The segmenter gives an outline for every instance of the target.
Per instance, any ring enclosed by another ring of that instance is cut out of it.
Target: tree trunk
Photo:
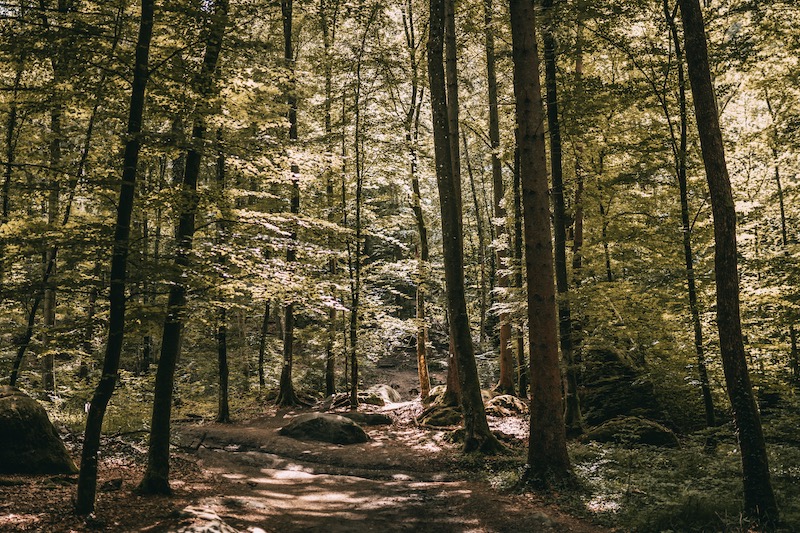
[[[524,290],[523,275],[523,267],[522,200],[519,146],[515,147],[513,181],[514,225],[514,256],[515,286],[521,295]],[[519,391],[519,397],[528,398],[528,386],[530,375],[530,367],[526,364],[524,336],[524,319],[520,319],[515,333]]]
[[[571,478],[571,469],[567,453],[559,365],[556,305],[553,272],[553,251],[550,230],[550,201],[548,188],[541,91],[539,76],[539,61],[535,30],[534,0],[512,0],[510,4],[516,105],[517,139],[519,150],[524,220],[525,250],[531,377],[531,417],[530,442],[526,478],[531,481],[542,482],[549,480],[563,481]]]
[[[704,351],[702,325],[699,308],[694,267],[694,257],[691,240],[692,227],[690,217],[688,199],[687,164],[688,123],[687,116],[686,83],[684,69],[684,60],[680,38],[674,16],[671,12],[667,0],[664,0],[665,14],[675,48],[678,75],[680,132],[675,154],[676,172],[679,187],[684,258],[690,312],[693,326],[695,350],[698,366],[698,372],[705,413],[706,427],[710,428],[716,425],[714,408]],[[713,447],[715,443],[712,438],[707,438],[707,447]],[[665,107],[665,113],[669,121],[669,112]]]
[[[298,138],[297,119],[297,103],[295,69],[295,62],[292,37],[293,13],[293,0],[282,0],[281,5],[283,24],[284,50],[284,61],[289,74],[289,85],[287,93],[289,128],[289,144],[295,144]],[[293,369],[294,323],[294,302],[289,302],[284,307],[284,323],[283,362],[276,405],[283,407],[297,405],[299,401],[294,390],[292,379]],[[290,212],[294,215],[299,213],[299,166],[295,163],[291,163],[292,184],[290,204]],[[290,243],[287,252],[286,261],[290,265],[296,261],[296,251],[294,244]],[[291,242],[297,240],[295,222],[291,222],[293,226],[290,237]]]
[[[156,373],[152,416],[147,467],[144,476],[137,489],[142,494],[170,494],[169,477],[169,445],[174,374],[180,351],[180,345],[187,300],[187,288],[182,276],[188,274],[198,200],[197,187],[202,155],[202,146],[206,133],[206,107],[214,92],[217,65],[227,22],[228,0],[215,0],[213,17],[210,24],[202,66],[197,81],[197,91],[200,97],[199,108],[192,131],[192,144],[186,155],[186,166],[183,175],[181,206],[178,227],[176,231],[176,249],[175,262],[179,275],[170,289],[169,293],[160,354]]]
[[[142,0],[139,34],[137,40],[129,115],[123,163],[123,171],[119,201],[117,205],[114,246],[111,264],[109,330],[101,379],[91,400],[84,437],[75,508],[77,514],[84,515],[94,512],[97,479],[98,455],[103,418],[116,383],[123,341],[126,296],[125,286],[129,248],[130,224],[133,207],[137,166],[140,147],[140,139],[146,87],[149,71],[148,63],[154,16],[154,0]]]
[[[268,299],[265,304],[265,309],[260,330],[259,350],[258,357],[258,365],[259,387],[263,390],[266,384],[265,379],[265,371],[264,367],[265,363],[265,358],[266,340],[268,332],[270,309],[270,303]]]
[[[217,334],[218,356],[219,389],[218,394],[218,411],[216,421],[220,423],[230,423],[229,392],[229,371],[227,337],[227,311],[224,292],[218,296],[221,304],[218,308],[218,321]],[[218,130],[217,139],[218,151],[216,170],[216,178],[220,205],[221,219],[217,223],[217,246],[222,247],[226,245],[226,226],[225,219],[229,211],[226,204],[225,195],[225,175],[226,171],[225,164],[225,156],[222,145],[222,131]],[[217,253],[216,261],[222,273],[226,267],[225,253],[220,249]],[[218,280],[220,284],[224,283],[224,274]]]
[[[487,297],[486,251],[485,232],[483,222],[483,218],[475,184],[475,180],[469,156],[466,133],[463,129],[461,132],[465,159],[475,215],[478,244],[477,248],[479,277],[479,336],[480,342],[485,342],[486,337]],[[513,395],[513,363],[506,367],[501,359],[501,382],[510,380],[511,392]]]
[[[501,446],[489,429],[482,401],[466,306],[463,265],[463,238],[457,185],[453,168],[452,152],[450,145],[452,139],[448,121],[448,110],[443,63],[443,48],[445,20],[445,0],[430,0],[430,24],[428,44],[428,72],[430,84],[436,170],[442,220],[443,252],[448,311],[451,336],[458,365],[459,382],[461,386],[461,405],[465,423],[465,451],[481,451],[487,453],[496,452]]]
[[[730,181],[726,164],[714,89],[711,79],[704,24],[699,0],[679,0],[683,24],[687,64],[706,175],[711,196],[715,241],[715,272],[717,288],[717,322],[723,366],[741,451],[744,487],[744,510],[747,515],[768,524],[778,523],[778,510],[771,484],[766,450],[759,413],[755,403],[748,371],[741,327],[736,237],[736,215]]]
[[[554,0],[543,0],[543,39],[544,49],[547,111],[551,162],[555,265],[560,346],[564,367],[564,393],[565,411],[564,418],[567,434],[574,436],[583,433],[582,419],[578,394],[578,374],[574,359],[573,330],[570,305],[566,252],[566,221],[562,161],[562,145],[560,131],[556,74],[557,70],[554,6]]]

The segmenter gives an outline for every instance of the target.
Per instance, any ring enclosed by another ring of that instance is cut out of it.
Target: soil
[[[419,399],[372,409],[394,417],[393,425],[364,428],[372,439],[365,444],[341,445],[301,441],[278,435],[278,429],[301,410],[267,408],[253,420],[226,425],[201,422],[176,424],[176,450],[172,463],[173,497],[136,496],[132,491],[142,474],[146,457],[144,445],[122,438],[106,439],[100,470],[97,512],[86,519],[73,516],[72,507],[77,476],[7,476],[0,478],[0,531],[41,531],[57,533],[79,531],[217,531],[282,532],[315,531],[335,532],[400,531],[471,532],[567,532],[592,533],[606,530],[568,515],[536,495],[504,491],[487,481],[487,463],[475,458],[465,460],[458,447],[446,439],[448,431],[417,426],[414,420],[422,409]],[[492,425],[507,435],[511,455],[485,461],[507,461],[523,453],[526,422],[519,418],[492,419]],[[76,456],[80,442],[68,442]]]

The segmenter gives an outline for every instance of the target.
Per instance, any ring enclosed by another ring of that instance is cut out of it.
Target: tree
[[[777,505],[771,484],[767,455],[759,413],[754,398],[748,370],[741,326],[736,234],[736,214],[727,167],[714,87],[711,79],[703,16],[699,0],[679,0],[684,31],[686,59],[702,153],[711,199],[714,224],[717,322],[724,373],[734,416],[741,453],[744,489],[744,510],[747,515],[769,524],[776,523],[779,517]]]
[[[557,324],[549,200],[544,134],[541,89],[539,78],[539,60],[535,29],[536,25],[534,0],[512,0],[510,5],[514,70],[514,90],[516,102],[517,141],[519,149],[524,228],[531,377],[531,428],[526,477],[531,481],[542,482],[550,479],[561,481],[571,478],[571,470],[566,443],[558,352]]]
[[[114,246],[111,264],[111,276],[109,330],[104,359],[102,376],[91,401],[88,414],[81,457],[81,467],[78,480],[76,504],[76,513],[84,515],[93,512],[95,503],[99,447],[104,415],[116,383],[124,336],[126,295],[125,290],[129,249],[130,223],[132,214],[140,146],[146,86],[149,74],[149,54],[154,20],[155,0],[142,0],[139,31],[137,39],[132,87],[120,193],[117,211]]]
[[[180,350],[180,343],[185,317],[187,294],[186,279],[180,278],[175,280],[170,289],[159,361],[156,375],[147,467],[142,480],[136,490],[146,494],[170,494],[169,477],[169,446],[172,400],[175,370]],[[214,96],[216,71],[228,18],[228,0],[215,0],[213,6],[202,65],[196,79],[196,90],[199,97],[198,108],[192,130],[192,147],[188,150],[181,188],[182,202],[178,227],[176,231],[176,246],[175,265],[182,276],[187,275],[195,227],[195,217],[198,203],[197,188],[202,156],[202,145],[207,131],[206,116],[209,112],[209,100]]]
[[[464,286],[463,257],[463,239],[458,185],[455,181],[451,144],[452,140],[448,117],[448,105],[443,62],[443,54],[445,30],[445,0],[431,0],[430,5],[430,25],[427,50],[428,70],[434,137],[434,150],[442,223],[443,251],[448,312],[450,323],[451,342],[456,356],[461,392],[461,405],[466,431],[464,450],[492,453],[499,449],[500,445],[489,429],[482,400],[467,313]]]

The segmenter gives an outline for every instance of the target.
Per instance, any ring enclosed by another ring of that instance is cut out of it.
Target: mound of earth
[[[279,434],[301,440],[310,440],[326,442],[337,444],[351,444],[367,442],[369,437],[360,426],[350,419],[334,414],[313,412],[299,415],[295,417],[285,426],[280,429]]]
[[[486,414],[499,417],[507,417],[527,414],[529,410],[527,403],[516,396],[510,395],[499,395],[486,402]]]
[[[640,444],[667,447],[679,447],[679,441],[671,430],[654,421],[638,417],[618,417],[592,429],[586,434],[585,439],[600,442],[619,442],[633,444]]]
[[[0,390],[0,473],[7,474],[70,474],[78,471],[60,437],[50,421],[44,408],[36,401],[18,389],[10,386],[3,386]]]

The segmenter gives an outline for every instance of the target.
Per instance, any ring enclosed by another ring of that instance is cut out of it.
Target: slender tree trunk
[[[268,299],[265,304],[265,309],[260,330],[259,350],[258,357],[258,365],[259,387],[263,390],[266,384],[265,377],[265,357],[266,343],[269,325],[270,307],[270,303]]]
[[[230,423],[229,392],[229,371],[227,337],[227,310],[224,293],[218,298],[222,302],[218,309],[218,323],[217,332],[219,381],[217,422],[224,423]],[[222,131],[218,130],[217,138],[218,150],[216,169],[216,178],[220,203],[221,219],[217,223],[217,245],[221,247],[226,245],[227,230],[225,220],[228,210],[225,197],[226,163],[222,143]],[[225,254],[221,249],[217,254],[217,263],[223,273],[226,265]],[[219,284],[224,283],[224,275],[219,278]]]
[[[579,287],[581,282],[584,208],[583,210],[584,177],[581,159],[583,146],[579,139],[576,143],[575,152],[575,173],[576,183],[574,201],[573,230],[572,265],[572,276],[574,285]],[[576,91],[579,101],[583,96],[583,13],[584,7],[583,0],[577,0],[577,31],[575,54],[575,73]],[[575,345],[579,341],[573,337]]]
[[[736,238],[736,215],[730,181],[726,164],[714,89],[711,79],[704,24],[699,0],[679,0],[683,24],[687,64],[705,169],[711,197],[715,240],[715,270],[717,289],[717,322],[723,366],[741,452],[744,492],[744,510],[746,514],[767,524],[777,523],[779,514],[771,483],[767,456],[760,418],[754,398],[748,370],[740,320],[739,285]]]
[[[480,281],[479,290],[479,334],[480,342],[484,342],[486,338],[487,296],[487,286],[486,257],[485,252],[486,248],[485,233],[483,222],[483,218],[475,184],[475,179],[470,161],[466,136],[466,132],[462,130],[462,140],[464,148],[464,154],[475,214],[478,244],[477,248],[479,276]],[[505,367],[501,359],[501,376],[500,381],[503,382],[505,375],[506,381],[510,380],[511,392],[513,395],[513,363]]]
[[[192,131],[192,144],[186,155],[186,166],[183,175],[181,209],[176,236],[175,265],[180,274],[171,287],[169,293],[160,354],[156,374],[147,467],[144,476],[137,489],[142,494],[170,494],[169,477],[169,445],[174,374],[180,351],[180,345],[187,304],[187,287],[183,275],[188,273],[192,244],[195,228],[195,217],[198,203],[197,186],[202,155],[202,144],[206,134],[207,103],[213,94],[218,60],[227,23],[228,0],[214,0],[214,12],[208,34],[201,70],[197,79],[197,90],[200,97],[199,107]]]
[[[550,201],[548,187],[541,90],[539,75],[539,61],[535,30],[536,21],[533,0],[510,0],[516,106],[517,138],[519,149],[524,221],[525,253],[531,375],[531,426],[526,479],[537,482],[543,482],[550,479],[561,481],[571,478],[571,468],[567,454],[558,352],[557,320],[553,268],[553,251],[550,230]]]
[[[126,296],[125,286],[129,248],[130,224],[133,206],[145,93],[149,70],[148,63],[154,16],[154,0],[142,0],[139,32],[137,40],[131,98],[123,165],[123,171],[119,201],[117,205],[114,246],[111,264],[109,330],[101,379],[91,400],[84,437],[75,508],[77,514],[84,515],[94,512],[97,479],[98,457],[103,418],[116,383],[123,341]]]
[[[683,50],[675,19],[675,13],[671,13],[668,1],[664,0],[664,9],[675,49],[678,75],[680,130],[677,149],[675,154],[676,172],[679,188],[681,211],[683,246],[689,305],[693,327],[695,350],[698,366],[698,373],[705,411],[706,427],[710,428],[716,425],[714,407],[704,351],[702,324],[700,314],[694,268],[694,257],[691,240],[692,227],[690,217],[688,199],[687,164],[688,120]],[[714,440],[710,438],[706,442],[709,449],[715,445]],[[669,111],[665,108],[665,113],[669,121]]]
[[[523,265],[522,200],[519,146],[516,146],[514,155],[513,188],[514,226],[514,257],[515,285],[520,295],[524,292],[523,273]],[[517,356],[517,366],[519,390],[519,397],[528,398],[528,387],[530,375],[530,367],[526,364],[524,336],[524,319],[520,319],[515,334],[515,340]]]
[[[446,290],[451,336],[458,364],[459,382],[461,386],[461,405],[466,430],[464,450],[491,453],[502,447],[489,430],[482,400],[468,319],[464,286],[462,225],[450,143],[452,139],[448,119],[448,110],[443,63],[443,45],[445,29],[445,0],[430,0],[430,24],[428,44],[428,64],[433,124],[436,171],[441,211]]]
[[[283,23],[284,51],[284,61],[289,73],[289,84],[287,96],[289,127],[289,144],[295,144],[298,138],[297,119],[297,103],[294,54],[292,36],[293,14],[293,0],[281,0]],[[276,402],[281,407],[297,405],[299,401],[294,390],[292,379],[293,369],[294,325],[294,302],[289,302],[284,307],[284,329],[283,362],[279,385],[279,390]],[[294,215],[299,214],[300,195],[299,190],[299,167],[294,161],[291,165],[292,184],[290,204],[290,213]],[[287,264],[292,265],[296,260],[296,249],[293,243],[297,238],[295,226],[296,222],[292,222],[293,226],[290,237],[290,243],[287,249]]]
[[[543,0],[543,39],[544,49],[547,111],[551,162],[555,265],[560,346],[564,367],[564,393],[565,411],[564,418],[567,434],[574,436],[583,433],[582,420],[578,392],[578,379],[574,356],[574,348],[572,334],[573,329],[571,315],[566,253],[566,221],[562,161],[562,145],[560,129],[556,73],[557,73],[556,32],[553,0]]]

